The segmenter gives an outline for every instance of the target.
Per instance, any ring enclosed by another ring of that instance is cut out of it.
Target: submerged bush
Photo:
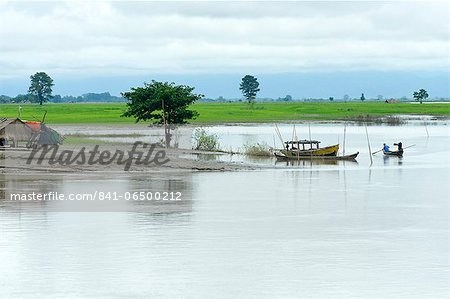
[[[246,155],[253,156],[263,156],[268,157],[272,156],[272,152],[271,149],[267,143],[263,142],[259,143],[253,144],[248,143],[244,144],[244,152]]]
[[[383,121],[389,125],[400,125],[406,122],[399,117],[397,116],[386,116]]]
[[[372,115],[366,114],[368,115],[359,115],[355,117],[351,117],[350,119],[355,121],[359,124],[372,123],[379,124],[383,124],[385,123],[389,125],[399,125],[404,123],[404,122],[400,117],[396,116],[386,116]]]
[[[219,139],[217,135],[208,133],[205,129],[201,128],[198,128],[194,130],[193,138],[194,140],[194,144],[193,148],[196,150],[215,151],[219,150],[219,143],[218,141]]]

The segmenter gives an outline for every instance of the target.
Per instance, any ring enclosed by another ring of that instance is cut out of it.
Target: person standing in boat
[[[401,152],[403,152],[402,142],[397,142],[399,143],[394,143],[394,145],[398,147],[398,151]]]
[[[389,152],[390,150],[389,146],[388,145],[384,143],[383,146],[383,152]]]

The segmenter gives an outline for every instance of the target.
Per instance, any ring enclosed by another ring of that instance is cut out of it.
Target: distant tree
[[[363,92],[360,98],[361,101],[365,101],[365,97]]]
[[[0,95],[0,103],[7,103],[11,102],[11,100],[12,98],[8,96],[4,95]]]
[[[12,99],[11,98],[11,102],[18,103],[22,103],[31,102],[35,101],[35,96],[30,94],[20,94],[18,95]]]
[[[349,95],[347,95],[347,94],[343,96],[343,100],[347,102],[347,100],[348,102],[350,98]]]
[[[331,101],[334,101],[334,97],[329,97],[330,102]]]
[[[62,102],[62,98],[61,95],[55,95],[54,97],[53,95],[52,101],[55,103],[60,103]]]
[[[54,86],[52,78],[44,72],[38,72],[31,76],[30,77],[31,81],[28,93],[34,96],[34,101],[39,103],[41,106],[45,102],[52,98],[52,86]]]
[[[421,89],[418,91],[413,93],[413,98],[414,96],[415,101],[419,101],[421,105],[423,101],[423,100],[427,99],[429,95],[425,89]]]
[[[382,101],[384,98],[384,96],[382,95],[378,95],[377,98],[377,100]]]
[[[286,100],[284,101],[292,101],[292,96],[290,95],[286,95],[284,99]]]
[[[256,98],[257,92],[261,91],[260,90],[259,87],[259,83],[257,80],[257,78],[251,75],[247,75],[243,77],[239,88],[242,92],[248,103],[253,107]]]
[[[135,118],[136,122],[150,120],[155,124],[164,124],[165,132],[165,142],[167,147],[170,147],[171,135],[171,130],[175,125],[182,124],[186,124],[188,120],[196,118],[199,114],[195,111],[189,110],[188,107],[196,101],[204,97],[203,95],[193,93],[194,87],[182,85],[175,85],[175,83],[161,82],[153,80],[150,84],[144,82],[144,87],[139,87],[131,88],[131,91],[122,93],[122,95],[127,101],[127,110],[122,116]]]
[[[122,98],[121,98],[113,96],[108,92],[105,92],[101,93],[87,93],[82,95],[83,101],[86,102],[114,102],[121,101],[124,99]]]

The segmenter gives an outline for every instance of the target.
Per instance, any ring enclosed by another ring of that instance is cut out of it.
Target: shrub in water
[[[219,146],[218,137],[216,134],[209,134],[205,129],[201,128],[198,128],[194,130],[193,138],[194,140],[194,144],[193,148],[197,150],[214,151],[215,151],[219,150]]]
[[[246,155],[253,156],[272,156],[272,152],[270,148],[267,143],[263,142],[259,143],[253,144],[247,144],[249,143],[244,144],[244,152]]]

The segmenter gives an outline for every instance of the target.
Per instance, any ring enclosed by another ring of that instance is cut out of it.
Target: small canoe
[[[357,156],[358,156],[359,152],[354,153],[354,154],[342,156],[337,156],[317,155],[311,155],[305,156],[307,155],[291,156],[293,155],[288,156],[281,152],[275,152],[274,154],[277,159],[280,160],[294,160],[298,159],[305,160],[311,159],[328,160],[356,160]]]
[[[401,151],[383,151],[384,155],[387,156],[393,156],[402,157],[403,155],[403,150]]]

